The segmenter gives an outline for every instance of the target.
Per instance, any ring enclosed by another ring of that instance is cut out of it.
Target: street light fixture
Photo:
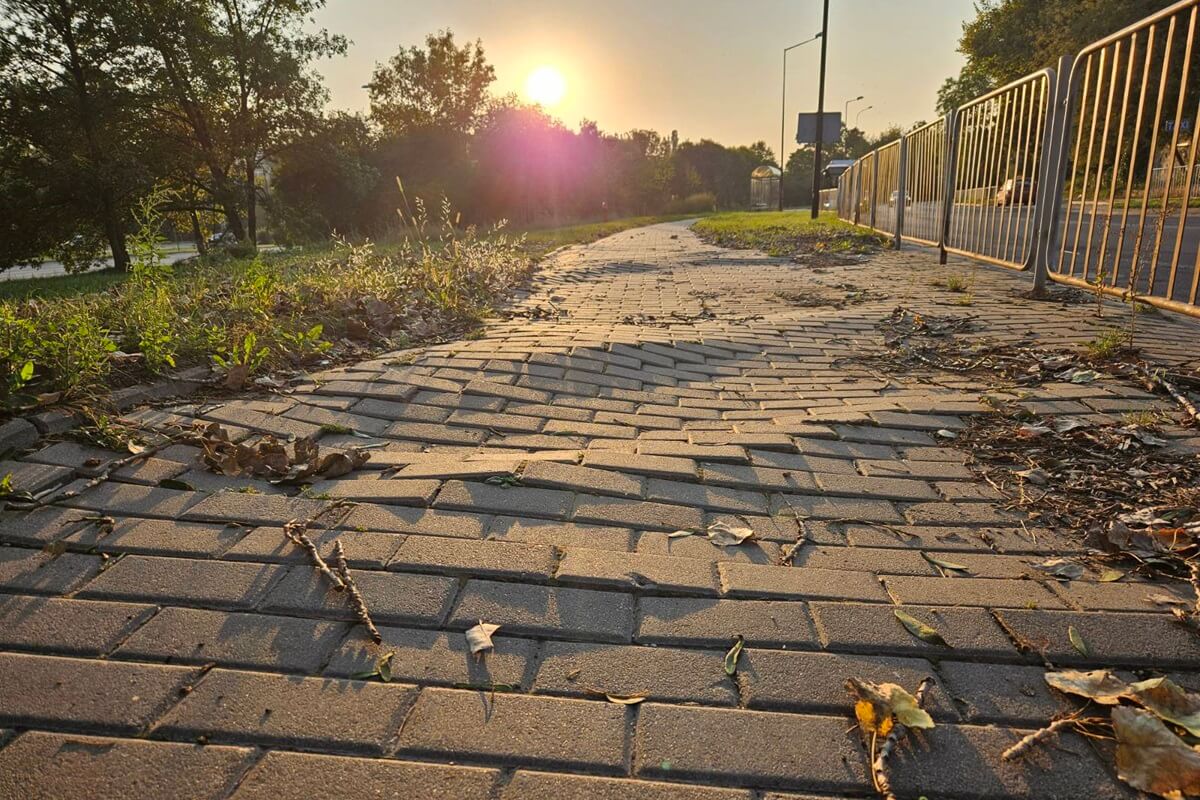
[[[787,53],[792,50],[821,38],[823,34],[819,33],[809,39],[786,48],[783,51],[783,70],[781,116],[780,151],[779,155],[780,163],[779,211],[784,211],[783,190],[783,174],[786,168],[786,162],[784,149],[785,145],[786,115],[786,89],[787,67]]]
[[[849,127],[848,120],[848,109],[850,104],[863,100],[864,96],[861,95],[857,97],[847,100],[844,105],[843,123],[847,128]]]
[[[859,128],[859,121],[863,113],[864,113],[874,108],[873,104],[859,111],[856,116],[856,121],[855,128]]]

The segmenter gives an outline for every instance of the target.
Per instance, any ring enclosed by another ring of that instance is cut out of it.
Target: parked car
[[[1032,203],[1036,193],[1036,184],[1031,181],[1020,179],[1008,179],[1001,187],[995,196],[994,201],[995,206],[1005,206]]]
[[[894,206],[898,203],[899,194],[898,190],[892,190],[888,203],[889,206]],[[912,204],[912,197],[906,191],[904,204],[906,208],[910,207]]]

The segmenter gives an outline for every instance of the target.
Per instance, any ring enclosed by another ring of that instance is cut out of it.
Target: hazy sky
[[[449,27],[459,41],[480,38],[497,73],[494,91],[522,93],[528,73],[545,64],[557,68],[567,80],[566,96],[551,112],[574,129],[583,118],[595,119],[605,131],[621,132],[637,127],[679,132],[682,139],[712,138],[727,144],[745,144],[760,139],[779,149],[781,50],[820,31],[821,0],[420,0],[329,0],[317,23],[352,40],[349,56],[321,64],[335,107],[366,111],[365,84],[375,63],[385,61],[402,45],[422,44],[425,34]],[[850,121],[864,106],[875,105],[860,120],[866,131],[933,118],[936,91],[945,77],[957,73],[963,58],[955,51],[963,20],[973,16],[972,0],[831,0],[826,109],[841,111],[845,100],[863,94],[867,100],[850,107]],[[819,40],[792,51],[788,57],[788,139],[793,138],[795,112],[815,109]]]

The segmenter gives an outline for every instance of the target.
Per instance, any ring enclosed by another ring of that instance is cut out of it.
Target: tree
[[[396,135],[427,127],[464,132],[472,132],[488,107],[488,88],[495,79],[494,69],[487,61],[480,40],[457,48],[452,31],[446,30],[426,37],[426,49],[415,47],[403,48],[384,65],[376,65],[368,87],[372,120],[387,134]]]
[[[143,128],[144,100],[134,88],[144,62],[123,28],[102,0],[0,0],[0,136],[3,140],[4,175],[0,192],[4,199],[4,217],[18,220],[36,209],[37,225],[6,234],[0,267],[35,259],[63,243],[100,238],[107,242],[116,267],[125,270],[129,263],[125,237],[130,201],[151,183],[145,164],[148,148]]]

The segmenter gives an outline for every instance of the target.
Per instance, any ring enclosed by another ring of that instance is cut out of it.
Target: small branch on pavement
[[[1065,728],[1073,727],[1081,721],[1077,718],[1072,716],[1054,721],[1042,728],[1027,735],[1002,753],[1001,760],[1008,761],[1020,757],[1036,745],[1058,734],[1058,732]]]
[[[340,538],[334,542],[334,556],[339,576],[348,591],[351,603],[358,619],[366,628],[373,641],[377,644],[381,644],[384,639],[372,620],[365,600],[354,581],[349,572],[343,547]]]
[[[900,740],[907,732],[907,727],[897,721],[880,747],[872,764],[873,779],[878,792],[887,800],[897,800],[892,788],[887,772],[887,760],[890,755]],[[922,680],[913,696],[918,707],[923,706],[925,695],[932,682],[931,678],[927,677]]]
[[[1190,399],[1185,395],[1158,370],[1151,370],[1142,365],[1140,369],[1148,388],[1152,389],[1156,386],[1162,389],[1175,400],[1190,417],[1195,424],[1200,424],[1200,411]]]

